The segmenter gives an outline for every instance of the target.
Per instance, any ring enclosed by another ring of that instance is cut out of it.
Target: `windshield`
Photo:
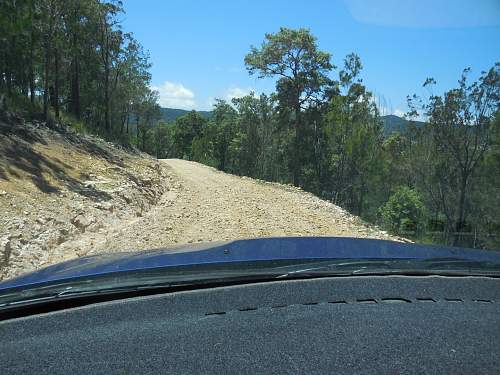
[[[374,274],[477,275],[497,277],[499,260],[483,254],[500,250],[500,54],[500,5],[498,1],[464,2],[325,1],[196,1],[6,0],[0,1],[0,281],[7,282],[42,269],[29,279],[29,285],[52,283],[63,276],[74,284],[78,276],[86,289],[90,279],[125,272],[124,264],[134,263],[134,272],[100,285],[105,288],[172,283],[187,271],[189,283],[226,277],[279,278]],[[276,245],[271,240],[249,248],[239,242],[223,246],[217,243],[252,238],[289,238]],[[380,242],[298,242],[300,237],[372,239]],[[18,289],[9,292],[8,302],[35,296]],[[263,261],[290,261],[289,268],[272,269]],[[249,268],[225,262],[232,255],[240,262],[253,262]],[[183,264],[168,255],[192,252]],[[41,296],[60,295],[61,290],[43,289]],[[161,278],[139,271],[161,269]],[[143,250],[160,249],[149,255],[140,255]],[[319,259],[329,262],[302,267]],[[98,263],[107,266],[83,272]],[[200,263],[214,264],[199,271]],[[455,248],[476,250],[454,253]]]

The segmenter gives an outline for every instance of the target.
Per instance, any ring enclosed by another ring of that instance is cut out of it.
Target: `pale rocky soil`
[[[25,125],[36,139],[29,139],[23,134],[11,134],[0,141],[0,262],[0,279],[6,279],[51,264],[81,256],[109,252],[142,250],[183,244],[268,236],[341,236],[392,239],[387,233],[365,223],[337,206],[294,187],[230,175],[197,163],[178,159],[156,160],[144,154],[121,149],[96,138],[56,133],[36,125]]]
[[[94,137],[78,135],[71,133],[50,130],[38,123],[26,124],[21,122],[5,124],[0,120],[0,281],[56,262],[60,259],[84,255],[91,249],[72,249],[71,254],[64,254],[62,247],[67,241],[99,235],[104,236],[115,226],[121,226],[133,219],[144,214],[159,201],[171,182],[163,164],[145,154],[120,148]]]

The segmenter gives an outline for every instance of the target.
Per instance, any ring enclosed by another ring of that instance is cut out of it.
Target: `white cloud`
[[[384,116],[388,115],[393,114],[400,116],[396,113],[398,110],[394,111],[391,107],[384,105],[378,105],[378,109],[381,116]]]
[[[426,121],[426,116],[422,113],[418,113],[417,116],[409,118],[406,118],[407,120]],[[398,108],[394,110],[393,110],[391,114],[395,115],[402,118],[405,118],[406,113],[406,112]],[[391,112],[386,112],[389,113]]]
[[[244,89],[243,88],[233,87],[234,88],[230,88],[226,91],[225,98],[227,101],[231,101],[234,98],[240,98],[250,94],[253,92],[253,97],[257,97],[256,93],[255,92],[252,88],[248,88]]]
[[[215,105],[216,101],[216,100],[217,99],[212,96],[211,96],[207,99],[206,104],[207,111],[208,110],[212,110],[214,105]]]
[[[395,115],[400,117],[404,117],[405,116],[405,112],[400,109],[395,109],[393,113]]]
[[[378,105],[378,109],[381,116],[391,115],[395,115],[399,117],[404,117],[406,113],[406,112],[399,108],[394,109],[385,105]]]
[[[158,91],[160,99],[159,102],[162,107],[178,108],[183,109],[193,109],[196,107],[195,94],[190,90],[181,84],[179,83],[174,83],[169,81],[165,81],[163,85],[159,86],[152,86],[151,89]]]

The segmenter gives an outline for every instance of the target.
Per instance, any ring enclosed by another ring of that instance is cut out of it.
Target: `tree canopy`
[[[276,88],[281,107],[292,109],[295,119],[294,126],[295,139],[292,165],[293,181],[295,185],[299,185],[301,160],[298,156],[302,130],[302,110],[312,106],[319,102],[324,91],[333,84],[328,75],[333,66],[330,61],[331,55],[318,49],[315,37],[306,29],[297,29],[281,28],[277,34],[266,34],[265,39],[260,49],[252,46],[250,52],[245,58],[245,64],[250,74],[257,73],[260,78],[269,77],[277,77]]]

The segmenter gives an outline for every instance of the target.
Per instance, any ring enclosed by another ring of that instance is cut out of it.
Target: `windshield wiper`
[[[308,275],[312,276],[317,275],[338,274],[344,272],[353,275],[429,275],[456,276],[477,276],[500,277],[500,265],[490,262],[471,261],[462,259],[448,258],[435,258],[422,260],[408,259],[386,260],[361,260],[338,262],[324,262],[313,267],[310,265],[304,268],[291,271],[278,276],[278,278],[287,278]]]

